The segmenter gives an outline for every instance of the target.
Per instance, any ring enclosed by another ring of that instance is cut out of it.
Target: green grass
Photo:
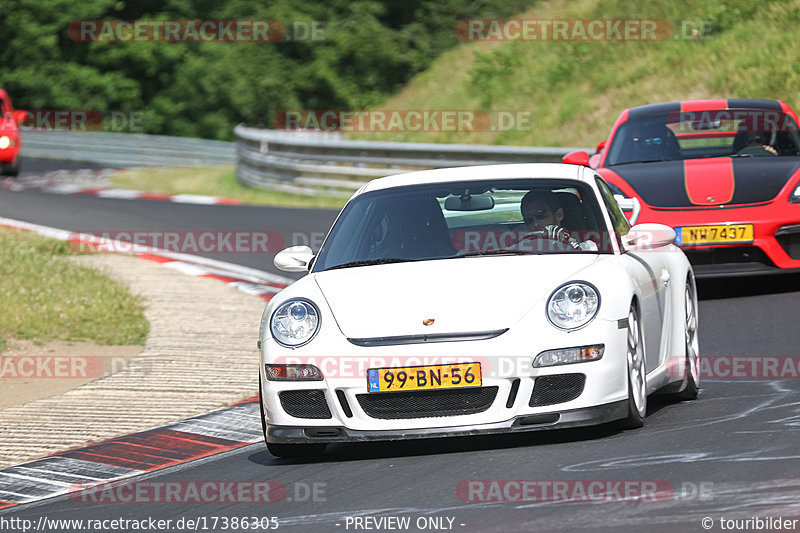
[[[797,110],[800,100],[800,3],[777,0],[754,2],[738,0],[674,3],[669,0],[581,0],[570,2],[551,0],[538,3],[518,18],[539,19],[664,19],[670,21],[713,21],[710,39],[673,39],[651,42],[572,42],[558,41],[480,42],[464,43],[442,55],[434,64],[378,109],[422,109],[531,111],[531,127],[502,132],[423,132],[358,134],[352,138],[401,141],[591,147],[606,138],[619,113],[626,107],[666,101],[708,98],[754,98],[783,99]]]
[[[132,295],[126,287],[95,270],[78,265],[69,259],[71,253],[65,242],[45,238],[31,233],[0,228],[0,301],[2,305],[0,318],[0,351],[6,339],[24,339],[40,342],[56,339],[67,341],[90,341],[103,345],[143,345],[150,326],[144,316],[143,300]]]
[[[165,194],[192,194],[216,196],[240,200],[245,203],[286,207],[332,208],[339,209],[345,204],[347,198],[336,197],[322,193],[317,196],[309,196],[276,191],[257,189],[243,185],[236,180],[233,167],[203,167],[199,168],[179,167],[177,168],[147,168],[118,172],[112,177],[112,181],[116,186]]]

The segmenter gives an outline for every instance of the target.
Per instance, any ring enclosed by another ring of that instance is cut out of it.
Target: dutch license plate
[[[687,226],[686,227],[676,228],[676,232],[681,238],[680,245],[717,244],[740,243],[752,242],[754,238],[753,224],[731,224],[729,225]]]
[[[457,364],[389,368],[369,369],[367,373],[368,387],[368,392],[391,392],[415,390],[426,390],[480,386],[482,382],[481,368],[480,363],[461,363]]]

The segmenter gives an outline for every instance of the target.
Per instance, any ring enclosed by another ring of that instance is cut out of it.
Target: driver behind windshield
[[[777,150],[769,144],[768,133],[764,132],[745,131],[739,132],[734,140],[734,153],[741,155],[751,155],[760,156],[765,155],[770,156],[775,156],[779,155]]]
[[[525,194],[521,202],[521,211],[523,219],[529,230],[542,233],[549,239],[566,245],[575,249],[580,247],[579,243],[560,225],[564,218],[564,210],[555,194],[548,190],[540,190],[534,189]]]

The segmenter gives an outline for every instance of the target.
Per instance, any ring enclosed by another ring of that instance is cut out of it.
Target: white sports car
[[[286,271],[310,273],[272,298],[263,315],[260,334],[260,393],[265,439],[272,455],[294,457],[321,453],[327,443],[517,432],[598,424],[618,420],[623,427],[634,428],[644,424],[648,393],[667,392],[681,399],[694,399],[698,392],[697,303],[693,271],[683,252],[673,244],[674,230],[656,223],[630,226],[621,209],[637,211],[636,200],[614,198],[605,181],[590,168],[557,164],[479,166],[414,172],[373,180],[357,191],[341,212],[316,256],[309,247],[292,247],[275,256],[275,265]]]

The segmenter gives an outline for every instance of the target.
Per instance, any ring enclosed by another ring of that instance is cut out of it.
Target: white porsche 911
[[[673,244],[673,228],[656,224],[629,225],[622,209],[637,211],[636,199],[615,199],[604,180],[590,168],[557,164],[479,166],[414,172],[373,180],[357,191],[341,212],[316,256],[309,247],[292,247],[275,256],[275,265],[283,270],[309,273],[271,299],[263,315],[260,334],[260,393],[265,439],[272,455],[290,457],[322,453],[327,443],[517,432],[598,424],[617,420],[622,427],[635,428],[644,424],[648,393],[669,393],[680,399],[694,399],[698,392],[697,300],[693,272],[683,252]]]

